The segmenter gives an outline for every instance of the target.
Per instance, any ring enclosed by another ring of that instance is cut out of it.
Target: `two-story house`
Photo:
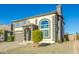
[[[59,41],[63,42],[64,40],[64,20],[62,14],[62,6],[61,5],[57,5],[56,8],[56,10],[54,11],[43,14],[42,14],[35,16],[30,17],[19,20],[13,20],[13,29],[15,36],[15,41],[22,42],[23,41],[27,41],[32,42],[32,37],[31,39],[32,35],[32,31],[38,29],[42,31],[43,33],[43,41],[41,42],[54,43],[57,41]]]

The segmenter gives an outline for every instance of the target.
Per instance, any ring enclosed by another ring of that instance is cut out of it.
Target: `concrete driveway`
[[[0,54],[4,52],[6,52],[10,50],[15,49],[20,47],[20,48],[25,46],[27,44],[21,44],[17,42],[0,42]]]
[[[79,40],[74,40],[73,44],[74,42],[74,54],[78,54],[79,52]]]
[[[74,42],[73,41],[69,41],[69,42],[60,43],[56,43],[51,45],[43,46],[38,47],[40,48],[36,48],[32,47],[32,44],[24,45],[17,44],[19,43],[17,42],[6,42],[0,43],[0,53],[3,54],[74,54]]]

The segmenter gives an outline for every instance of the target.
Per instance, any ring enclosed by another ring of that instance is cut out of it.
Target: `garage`
[[[24,32],[22,31],[20,32],[15,32],[15,41],[18,42],[22,42],[24,39]]]

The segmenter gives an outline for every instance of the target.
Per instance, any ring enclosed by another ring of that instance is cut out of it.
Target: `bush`
[[[1,32],[0,30],[0,37],[3,33],[2,30]]]
[[[42,41],[43,38],[42,31],[38,30],[34,30],[32,33],[32,39],[33,43],[40,43],[38,42]]]
[[[68,35],[66,35],[68,34],[64,35],[64,41],[69,41]]]
[[[7,41],[9,42],[14,41],[14,37],[15,38],[13,35],[9,35],[11,36],[8,36]]]

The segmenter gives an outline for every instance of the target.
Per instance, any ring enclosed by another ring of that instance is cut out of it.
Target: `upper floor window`
[[[19,24],[22,26],[26,24],[28,22],[24,21],[23,21]]]
[[[20,27],[27,24],[29,22],[27,21],[22,21],[20,22],[16,22],[14,27],[17,28],[15,27]]]
[[[48,28],[48,22],[49,21],[45,20],[41,22],[41,28],[43,29],[44,28]]]
[[[16,23],[15,25],[15,29],[16,28],[20,26],[19,23]]]
[[[46,18],[45,18],[41,20],[40,23],[40,29],[44,29],[49,28],[49,20]]]

